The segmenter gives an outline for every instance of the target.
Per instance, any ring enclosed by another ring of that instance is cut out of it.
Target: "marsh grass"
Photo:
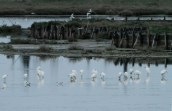
[[[42,44],[40,45],[38,50],[42,52],[49,52],[53,49],[52,48],[44,44]]]
[[[81,46],[74,44],[73,44],[69,46],[68,49],[69,50],[83,50],[85,49]]]
[[[16,33],[21,32],[21,26],[19,25],[11,25],[13,26],[2,25],[0,28],[0,33]]]
[[[108,51],[116,50],[116,47],[111,45],[107,46],[104,48]]]
[[[127,10],[134,14],[134,15],[145,14],[167,14],[165,13],[172,14],[167,10],[171,10],[171,6],[172,2],[171,0],[161,0],[29,0],[25,2],[1,2],[0,13],[1,14],[29,14],[33,12],[35,12],[37,14],[49,14],[47,15],[54,14],[68,14],[66,15],[73,13],[76,15],[77,14],[86,14],[90,8],[93,10],[93,14],[110,14],[114,15],[115,14],[119,14],[122,12],[127,12],[124,10]],[[124,15],[126,14],[124,13],[123,13]]]

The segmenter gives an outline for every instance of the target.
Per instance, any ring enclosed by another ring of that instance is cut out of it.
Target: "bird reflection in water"
[[[4,88],[7,87],[7,83],[5,82],[3,82],[3,86]]]
[[[83,79],[81,79],[80,82],[82,85],[84,83]]]
[[[130,77],[130,83],[134,82],[133,81],[133,79],[131,75]]]
[[[141,78],[135,78],[134,80],[137,85],[141,80]]]
[[[161,82],[162,84],[166,83],[167,80],[166,79],[162,77]]]
[[[122,83],[121,79],[119,79],[118,82],[119,85],[123,84]]]
[[[150,76],[147,76],[146,80],[146,84],[148,84],[150,80]]]
[[[103,78],[101,81],[102,86],[103,85],[105,85],[105,81],[106,82]]]
[[[127,85],[128,85],[128,77],[124,77],[124,84]]]
[[[70,82],[70,84],[73,84],[77,82],[77,78],[73,79],[71,79]]]

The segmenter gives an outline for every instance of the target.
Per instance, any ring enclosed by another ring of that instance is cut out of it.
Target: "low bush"
[[[110,46],[106,46],[105,48],[107,51],[116,50],[116,47],[114,46],[108,45]]]
[[[72,46],[71,44],[68,48],[68,50],[83,50],[85,49],[81,46],[74,44]]]
[[[73,37],[68,37],[68,41],[71,42],[78,42],[76,41],[78,40]]]
[[[51,47],[47,46],[44,44],[42,45],[40,45],[38,50],[42,52],[49,52],[53,49]]]

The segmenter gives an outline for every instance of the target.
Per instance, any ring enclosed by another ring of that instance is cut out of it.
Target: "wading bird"
[[[3,79],[5,80],[6,83],[6,79],[8,75],[3,75],[2,78]]]
[[[138,75],[138,79],[140,74],[141,76],[141,72],[138,70],[137,70],[133,73],[136,75]]]
[[[119,72],[118,74],[119,80],[121,78],[122,74],[122,72]]]
[[[103,71],[100,76],[102,77],[100,78],[104,80],[104,78],[106,75]]]
[[[146,66],[145,68],[148,76],[150,73],[150,69]]]
[[[163,78],[166,72],[169,73],[165,70],[163,70],[160,72],[162,76]]]
[[[28,78],[27,77],[27,74],[24,74],[24,79]]]
[[[84,72],[84,70],[82,68],[80,71],[81,77],[81,79]]]

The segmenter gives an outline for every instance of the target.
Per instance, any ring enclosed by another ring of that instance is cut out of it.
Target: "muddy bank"
[[[13,55],[28,55],[45,56],[57,56],[74,57],[113,57],[119,57],[140,58],[148,58],[146,57],[155,58],[165,58],[172,57],[172,53],[170,52],[152,52],[140,51],[133,49],[117,49],[107,50],[106,48],[94,46],[95,47],[86,47],[78,49],[72,50],[70,49],[66,46],[62,46],[57,48],[56,46],[52,47],[54,46],[49,47],[46,49],[42,49],[38,46],[34,48],[29,48],[31,47],[35,47],[31,45],[29,46],[19,45],[17,46],[13,45],[14,48],[10,47],[2,47],[1,45],[0,54]]]
[[[165,2],[161,1],[157,2],[147,2],[143,1],[137,2],[119,1],[120,2],[110,1],[101,1],[103,2],[93,1],[83,2],[81,1],[73,2],[69,1],[71,2],[57,2],[43,3],[15,2],[2,2],[1,4],[0,11],[0,15],[31,15],[29,14],[34,13],[37,15],[69,15],[72,13],[74,13],[76,15],[86,15],[86,14],[91,8],[93,12],[91,13],[94,15],[125,15],[129,16],[136,15],[145,15],[162,14],[166,14],[171,15],[172,13],[172,9],[170,4],[172,4],[172,1]]]

